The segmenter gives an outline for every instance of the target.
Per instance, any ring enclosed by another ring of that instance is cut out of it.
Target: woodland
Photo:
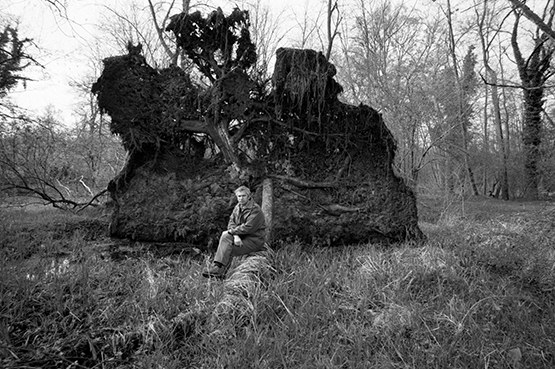
[[[241,106],[251,113],[272,93],[277,49],[287,48],[320,52],[335,70],[328,75],[342,88],[336,94],[336,102],[353,106],[366,105],[379,114],[396,147],[391,169],[413,192],[468,196],[489,196],[502,199],[538,199],[554,193],[553,147],[552,18],[552,3],[514,1],[430,2],[425,10],[409,3],[319,2],[315,12],[308,12],[309,4],[290,15],[270,9],[263,1],[246,2],[243,8],[249,16],[232,27],[246,29],[252,46],[243,60],[232,61],[246,74],[233,76],[251,84],[250,106]],[[10,99],[10,90],[18,84],[31,83],[25,76],[24,69],[40,63],[31,52],[32,40],[20,35],[8,16],[4,18],[2,77],[2,186],[3,190],[27,194],[56,206],[78,209],[105,200],[109,182],[117,176],[125,162],[130,143],[106,109],[101,109],[90,89],[103,72],[103,59],[128,53],[128,44],[141,45],[144,62],[154,70],[163,71],[168,79],[182,75],[190,80],[190,86],[165,84],[168,93],[189,88],[205,92],[218,86],[225,90],[225,83],[192,47],[172,31],[172,22],[178,14],[195,14],[202,21],[216,9],[185,1],[179,4],[147,1],[144,9],[133,3],[119,9],[113,8],[97,28],[112,47],[91,57],[96,67],[74,86],[81,96],[75,112],[76,122],[61,122],[54,107],[34,115],[20,111]],[[193,138],[185,145],[194,157],[195,144],[205,145],[205,155],[215,148],[202,141],[207,134],[185,122],[182,117],[165,117],[180,120],[179,127],[166,126],[169,135],[189,134]],[[247,140],[238,147],[238,136],[229,142],[215,134],[208,134],[226,163],[240,162],[236,150],[243,150]],[[330,92],[323,91],[319,97],[306,98],[313,105],[310,120],[321,125],[323,101]],[[299,180],[313,180],[309,172],[286,174],[273,173]],[[336,176],[346,164],[347,150],[334,163]],[[294,144],[300,145],[310,141],[313,127],[296,127],[296,132],[307,128],[308,135]],[[356,201],[343,204],[330,200],[322,206],[337,205],[356,210]],[[320,175],[314,182],[330,181],[332,174],[327,167]],[[68,4],[58,1],[45,2],[56,12]],[[231,135],[243,125],[227,117]],[[233,18],[235,5],[228,5],[221,18]],[[251,116],[241,118],[261,122],[271,118]],[[232,68],[232,64],[218,67],[222,73]],[[246,103],[245,96],[235,96],[241,105]],[[272,106],[272,120],[281,114]],[[177,101],[164,101],[165,106],[181,104]],[[289,30],[279,26],[293,24]],[[314,83],[326,83],[322,78]]]
[[[214,368],[368,368],[520,367],[549,368],[555,366],[555,255],[552,247],[555,241],[555,101],[554,97],[555,1],[487,0],[414,2],[315,0],[280,9],[264,0],[210,2],[135,0],[116,5],[103,5],[95,43],[88,49],[91,71],[73,84],[77,96],[73,122],[64,121],[54,106],[38,113],[24,110],[11,98],[16,88],[34,83],[25,72],[41,65],[40,44],[25,36],[9,13],[0,17],[0,366],[18,368]],[[240,185],[249,185],[270,226],[267,252],[235,260],[224,282],[201,279],[234,203],[233,190]],[[69,0],[45,0],[41,3],[62,23],[72,23]]]

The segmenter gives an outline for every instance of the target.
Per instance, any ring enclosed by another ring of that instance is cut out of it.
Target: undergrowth
[[[419,245],[408,243],[389,247],[366,245],[341,248],[319,248],[293,244],[281,245],[261,258],[236,259],[226,282],[203,279],[200,275],[210,255],[175,254],[163,257],[147,253],[112,260],[109,254],[99,252],[98,244],[110,241],[93,236],[81,227],[64,227],[65,232],[52,232],[60,223],[32,217],[36,228],[29,228],[25,212],[2,214],[0,293],[0,368],[415,368],[555,368],[555,208],[552,204],[508,203],[479,199],[450,207],[430,205],[421,226],[429,241]],[[89,224],[82,219],[67,219],[65,223]]]

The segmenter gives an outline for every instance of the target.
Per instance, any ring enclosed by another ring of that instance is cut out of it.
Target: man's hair
[[[241,193],[245,193],[248,196],[252,195],[251,194],[251,192],[249,188],[245,186],[239,186],[234,192],[236,195],[241,192]]]

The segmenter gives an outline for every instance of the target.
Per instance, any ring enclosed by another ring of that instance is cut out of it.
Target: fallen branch
[[[91,206],[94,201],[96,201],[96,199],[104,194],[109,190],[107,188],[105,189],[93,196],[89,202],[84,204],[78,204],[83,206],[75,212],[77,213],[86,208],[89,206]]]
[[[90,188],[91,187],[87,186],[83,180],[84,176],[82,174],[79,180],[79,183],[86,189],[91,196],[94,196],[94,194]]]

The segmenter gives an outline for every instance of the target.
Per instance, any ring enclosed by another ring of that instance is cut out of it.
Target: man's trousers
[[[264,250],[264,240],[251,237],[242,237],[242,246],[236,246],[234,243],[234,236],[228,233],[228,231],[224,231],[221,236],[214,260],[215,261],[225,266],[229,266],[234,256],[240,256]]]

